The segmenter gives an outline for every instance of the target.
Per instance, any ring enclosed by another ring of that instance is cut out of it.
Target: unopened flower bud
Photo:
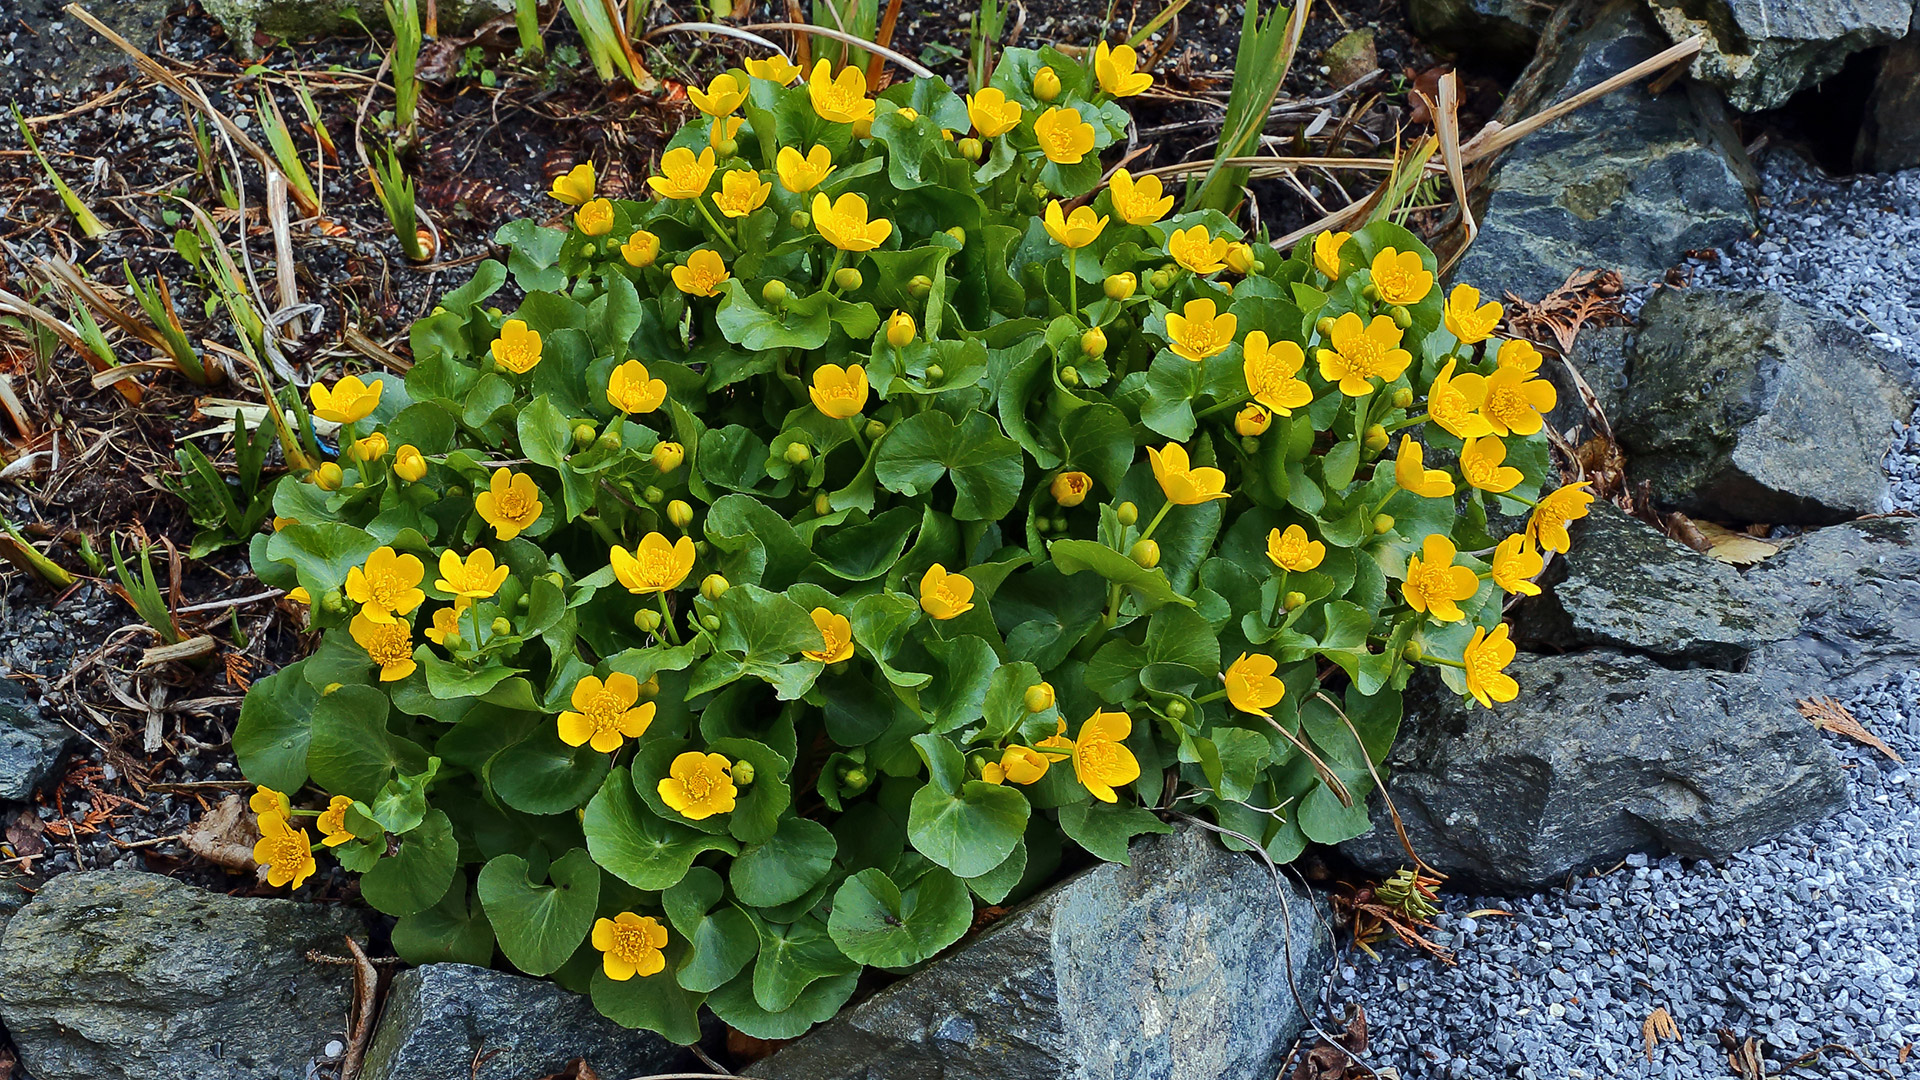
[[[1136,290],[1138,283],[1137,275],[1131,272],[1111,274],[1103,281],[1103,292],[1107,298],[1117,301],[1122,301],[1131,297]]]
[[[957,148],[960,155],[970,161],[978,162],[984,154],[984,148],[980,139],[973,137],[958,140]]]
[[[785,302],[789,295],[789,288],[783,280],[774,279],[765,283],[761,291],[762,299],[766,304],[777,307]]]
[[[1251,246],[1243,242],[1237,242],[1230,245],[1225,256],[1225,262],[1232,271],[1238,274],[1245,275],[1255,267],[1255,254]]]
[[[1121,503],[1116,509],[1116,516],[1120,524],[1124,526],[1131,526],[1137,522],[1139,511],[1137,505],[1129,500]]]
[[[920,274],[912,277],[908,283],[907,290],[913,298],[923,300],[930,294],[932,286],[932,280],[928,275]]]
[[[814,510],[817,516],[825,516],[831,512],[831,502],[828,496],[825,492],[820,492],[815,496],[814,503]]]
[[[1256,403],[1248,403],[1235,416],[1235,429],[1241,436],[1252,437],[1264,434],[1270,427],[1273,415],[1264,407]]]
[[[713,146],[719,159],[724,160],[734,157],[738,152],[738,144],[735,138],[723,138],[714,143]]]
[[[505,616],[500,616],[493,619],[490,625],[490,628],[494,634],[504,636],[512,633],[512,624]]]
[[[667,509],[667,515],[671,523],[678,528],[684,530],[691,524],[693,517],[692,507],[685,501],[676,499],[669,502]]]
[[[813,453],[810,447],[803,443],[795,442],[789,444],[783,454],[783,458],[789,465],[798,466],[806,463],[812,459]]]
[[[1376,453],[1384,449],[1388,445],[1389,436],[1383,425],[1375,424],[1365,429],[1363,445],[1367,451]]]
[[[1391,404],[1398,409],[1406,409],[1414,403],[1414,395],[1411,388],[1402,386],[1396,389],[1391,399]]]
[[[1185,717],[1188,711],[1188,707],[1185,702],[1176,699],[1168,703],[1164,711],[1170,719],[1179,720]]]
[[[639,685],[639,699],[644,700],[650,700],[658,696],[661,689],[659,677],[657,672]]]
[[[1062,86],[1060,78],[1050,66],[1043,66],[1035,73],[1033,81],[1033,92],[1036,98],[1043,102],[1052,102],[1061,94]]]
[[[864,768],[856,766],[847,769],[840,777],[842,784],[842,793],[846,795],[853,795],[865,790],[870,781],[869,775]]]
[[[948,236],[964,247],[967,239],[967,235],[965,229],[961,226],[956,225],[944,230]]]
[[[737,787],[745,787],[752,783],[756,774],[755,768],[750,761],[742,759],[735,761],[730,771],[730,775],[733,782]]]
[[[944,380],[944,368],[938,364],[929,364],[925,371],[925,382],[931,385],[936,385]]]
[[[1107,349],[1107,339],[1102,328],[1094,327],[1082,333],[1080,341],[1081,352],[1088,357],[1101,357]]]
[[[876,441],[887,433],[887,425],[878,419],[869,419],[864,428],[864,434],[871,441]]]
[[[1137,541],[1132,547],[1128,556],[1139,566],[1150,569],[1157,567],[1160,560],[1160,550],[1156,541],[1149,538]]]
[[[1154,293],[1162,292],[1171,286],[1173,279],[1173,270],[1164,267],[1154,271],[1151,277],[1151,283]]]
[[[584,450],[592,444],[597,437],[597,432],[593,425],[588,423],[581,423],[574,426],[572,430],[572,439],[576,450]]]
[[[808,230],[811,226],[811,217],[809,213],[803,210],[796,210],[791,213],[789,217],[790,226],[797,230]]]
[[[1075,366],[1068,365],[1061,368],[1059,374],[1060,379],[1063,384],[1070,387],[1080,387],[1082,380],[1080,374]]]
[[[623,441],[619,428],[617,426],[601,434],[597,441],[597,448],[604,453],[612,453],[622,449]]]
[[[1420,662],[1424,656],[1424,649],[1418,641],[1410,641],[1403,647],[1402,656],[1409,662]]]
[[[1395,305],[1390,310],[1390,315],[1395,325],[1402,330],[1408,329],[1411,325],[1412,319],[1410,312],[1403,306]]]
[[[329,461],[322,464],[309,475],[314,485],[325,491],[334,491],[339,489],[344,482],[344,473],[342,469],[337,463]]]
[[[1290,591],[1283,597],[1283,606],[1286,611],[1291,612],[1296,610],[1305,605],[1307,600],[1303,592],[1295,591]]]
[[[642,491],[642,499],[650,505],[657,505],[665,499],[665,493],[659,486],[650,485]]]
[[[685,449],[679,442],[669,442],[656,443],[651,455],[652,464],[663,474],[670,474],[680,466],[685,456]]]
[[[864,280],[863,276],[857,268],[851,267],[842,267],[834,273],[834,284],[844,290],[857,290],[862,287]]]
[[[1363,298],[1369,301],[1377,302],[1380,297],[1380,291],[1376,283],[1370,282],[1363,286],[1361,291]]]
[[[903,348],[912,343],[916,333],[915,321],[911,315],[903,311],[896,310],[888,320],[886,327],[886,341],[895,349]]]
[[[721,621],[718,615],[710,614],[701,617],[700,621],[700,625],[708,631],[717,631],[720,627]]]
[[[323,594],[321,606],[326,611],[337,614],[346,611],[346,601],[340,590],[332,589]]]
[[[657,630],[661,621],[661,616],[658,611],[650,609],[642,609],[633,615],[633,623],[640,631],[651,633]]]
[[[1028,713],[1041,713],[1053,707],[1056,700],[1055,691],[1049,682],[1043,681],[1029,687],[1024,693],[1023,701]]]
[[[701,595],[710,601],[716,601],[729,590],[730,584],[724,576],[715,573],[709,575],[701,582],[700,589]]]
[[[1334,320],[1330,317],[1323,316],[1315,322],[1316,333],[1323,339],[1330,339],[1332,330],[1334,326]]]
[[[1383,535],[1391,531],[1395,525],[1394,516],[1382,513],[1376,516],[1373,523],[1373,528],[1376,535]]]
[[[424,478],[428,470],[428,463],[418,449],[410,444],[403,444],[395,453],[393,468],[395,472],[403,481],[416,482]]]

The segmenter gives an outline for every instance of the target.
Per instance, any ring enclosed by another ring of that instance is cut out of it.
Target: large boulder
[[[1407,0],[1408,18],[1415,33],[1426,42],[1466,57],[1517,66],[1525,63],[1534,51],[1551,8],[1529,0]]]
[[[1302,1028],[1332,963],[1331,935],[1312,898],[1247,855],[1226,852],[1209,833],[1191,827],[1134,844],[1131,865],[1101,864],[1071,879],[994,925],[960,950],[852,1008],[751,1069],[766,1080],[1229,1080],[1272,1075]]]
[[[571,1058],[582,1057],[601,1076],[613,1078],[682,1071],[694,1064],[690,1052],[650,1033],[629,1030],[601,1016],[588,998],[563,989],[551,982],[457,963],[437,963],[401,972],[393,981],[361,1074],[362,1080],[516,1080],[559,1073]]]
[[[1641,82],[1608,95],[1530,134],[1499,157],[1478,193],[1480,233],[1459,264],[1456,276],[1496,295],[1505,290],[1536,301],[1581,268],[1614,268],[1632,280],[1657,280],[1690,250],[1724,246],[1747,236],[1755,227],[1750,194],[1759,186],[1716,90],[1686,82],[1654,97]],[[1669,45],[1640,0],[1573,0],[1557,10],[1542,34],[1541,48],[1501,107],[1496,119],[1509,125],[1654,55]]]
[[[79,735],[65,725],[43,718],[36,706],[13,680],[0,678],[0,803],[30,801],[41,786],[53,777],[67,754],[80,740]]]
[[[1595,435],[1597,429],[1578,390],[1578,386],[1568,373],[1569,366],[1576,370],[1594,395],[1596,403],[1609,421],[1618,416],[1626,385],[1626,355],[1631,329],[1625,326],[1588,326],[1579,332],[1565,361],[1553,356],[1543,361],[1539,373],[1556,388],[1556,406],[1546,416],[1547,423],[1561,433],[1577,428],[1581,442]]]
[[[1748,670],[1777,674],[1793,683],[1799,696],[1820,692],[1844,697],[1920,667],[1920,518],[1888,517],[1855,521],[1805,534],[1748,571],[1745,579],[1756,595],[1794,617],[1799,627],[1794,634],[1758,647],[1748,660]]]
[[[1722,88],[1732,106],[1747,112],[1781,106],[1797,91],[1814,85],[1837,72],[1852,53],[1898,39],[1907,33],[1914,11],[1914,0],[1795,0],[1789,4],[1770,0],[1649,0],[1656,18],[1675,43],[1702,35],[1705,44],[1690,66],[1691,75]]]
[[[307,961],[307,950],[344,954],[344,936],[365,932],[359,917],[347,910],[278,899],[243,899],[212,893],[172,879],[136,871],[96,871],[58,875],[10,920],[0,947],[0,1016],[28,1072],[42,1080],[307,1080],[310,1064],[328,1041],[342,1037],[350,1005],[350,968]]]
[[[1628,390],[1614,425],[1636,479],[1651,481],[1656,496],[1690,514],[1725,521],[1783,524],[1827,524],[1883,509],[1888,484],[1882,463],[1895,425],[1906,423],[1914,408],[1913,376],[1902,362],[1843,324],[1770,292],[1663,288],[1646,303],[1630,349]]]
[[[1521,698],[1493,712],[1436,687],[1413,707],[1390,756],[1390,793],[1415,851],[1461,886],[1497,892],[1533,892],[1594,868],[1606,870],[1630,853],[1664,851],[1691,857],[1721,858],[1844,806],[1848,795],[1838,758],[1791,705],[1789,689],[1770,676],[1707,669],[1671,670],[1645,657],[1608,648],[1557,656],[1521,655],[1509,669],[1524,689]],[[1341,851],[1369,872],[1385,875],[1408,863],[1385,807],[1375,795],[1373,832],[1342,845]]]
[[[1908,36],[1890,46],[1882,60],[1868,102],[1856,148],[1855,163],[1862,171],[1887,172],[1920,167],[1920,29],[1910,29]]]

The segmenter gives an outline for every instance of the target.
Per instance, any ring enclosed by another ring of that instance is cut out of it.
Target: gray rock
[[[753,1068],[764,1080],[975,1080],[1231,1080],[1274,1075],[1281,1057],[1305,1025],[1298,1001],[1311,1008],[1332,964],[1331,935],[1312,899],[1287,881],[1283,898],[1269,872],[1251,856],[1227,852],[1204,830],[1187,828],[1135,844],[1130,867],[1103,863],[1070,880],[999,922],[961,950],[859,1004]]]
[[[8,679],[0,679],[0,802],[29,801],[40,787],[54,775],[66,755],[81,739],[74,731],[62,724],[43,718],[34,702],[28,698],[18,684]]]
[[[1615,92],[1535,132],[1501,155],[1478,194],[1479,237],[1464,255],[1455,276],[1497,296],[1506,290],[1537,301],[1580,268],[1614,268],[1632,280],[1657,280],[1689,250],[1724,246],[1745,236],[1755,227],[1750,195],[1758,184],[1716,90],[1688,82],[1655,97],[1640,83]],[[1668,47],[1639,0],[1574,0],[1557,10],[1542,34],[1542,48],[1503,104],[1496,118],[1509,125],[1574,92],[1591,86]]]
[[[1596,649],[1563,656],[1521,655],[1509,669],[1524,689],[1521,698],[1492,712],[1440,690],[1417,702],[1391,754],[1390,792],[1416,851],[1459,885],[1522,893],[1543,889],[1592,868],[1609,868],[1629,853],[1655,851],[1719,859],[1845,806],[1846,785],[1837,758],[1789,702],[1790,689],[1769,676],[1704,669],[1671,671],[1644,657]],[[1387,874],[1408,862],[1383,803],[1374,797],[1374,832],[1342,845],[1341,851],[1371,873]]]
[[[1740,671],[1750,652],[1762,644],[1793,637],[1800,623],[1779,597],[1749,582],[1737,570],[1670,539],[1609,503],[1595,502],[1588,518],[1574,526],[1576,536],[1571,552],[1556,561],[1558,578],[1540,597],[1523,603],[1513,619],[1515,640],[1533,651],[1563,651],[1601,644],[1644,654],[1681,666],[1709,666]]]
[[[1419,37],[1432,44],[1470,58],[1517,65],[1525,63],[1533,53],[1551,7],[1526,0],[1408,0],[1407,9],[1412,28]]]
[[[365,930],[357,915],[345,909],[274,899],[243,899],[210,892],[161,876],[134,871],[97,871],[58,875],[12,918],[0,947],[0,1015],[29,1073],[44,1080],[306,1080],[308,1063],[330,1039],[341,1037],[351,998],[349,968],[308,962],[307,950],[344,953],[343,936]]]
[[[1846,695],[1904,673],[1920,670],[1920,520],[1901,516],[1856,521],[1807,533],[1748,571],[1745,579],[1756,594],[1780,606],[1801,624],[1797,634],[1759,647],[1748,661],[1749,670],[1776,673],[1798,684],[1800,697],[1814,692]]]
[[[225,27],[239,55],[252,60],[261,52],[253,40],[256,29],[274,35],[301,38],[346,31],[353,26],[346,13],[354,10],[368,27],[386,28],[387,18],[382,0],[207,0],[202,6]],[[513,0],[444,0],[437,7],[438,29],[441,35],[463,33],[501,15],[509,15],[515,10]],[[424,18],[425,0],[419,4]]]
[[[1625,393],[1626,351],[1631,329],[1624,326],[1584,327],[1576,337],[1573,348],[1567,359],[1593,393],[1602,412],[1610,421],[1620,413],[1620,404]],[[1578,427],[1582,441],[1597,431],[1574,382],[1567,372],[1567,365],[1550,356],[1542,364],[1539,374],[1554,385],[1557,395],[1556,407],[1546,415],[1548,423],[1561,433]]]
[[[1782,524],[1826,524],[1881,510],[1889,488],[1882,462],[1894,425],[1906,421],[1914,406],[1914,390],[1904,364],[1845,325],[1769,292],[1662,289],[1647,302],[1629,353],[1628,392],[1614,426],[1637,480],[1651,481],[1655,495],[1690,514],[1725,521]]]
[[[1869,98],[1855,155],[1855,164],[1864,171],[1887,172],[1920,167],[1920,32],[1910,31],[1909,35],[1889,47],[1882,61]]]
[[[1914,10],[1913,0],[1796,0],[1790,4],[1770,0],[1649,0],[1655,16],[1676,44],[1699,34],[1706,43],[1691,65],[1691,75],[1722,88],[1733,106],[1746,112],[1780,106],[1797,91],[1814,85],[1838,71],[1851,53],[1898,39],[1907,33]]]
[[[33,28],[33,33],[17,32],[17,23],[0,47],[0,98],[15,98],[30,115],[37,110],[28,107],[31,94],[45,87],[75,92],[92,76],[113,69],[132,68],[127,54],[64,12],[62,0],[10,0],[6,14]],[[143,48],[150,46],[173,5],[172,0],[117,0],[110,4],[87,4],[88,10],[115,31]]]

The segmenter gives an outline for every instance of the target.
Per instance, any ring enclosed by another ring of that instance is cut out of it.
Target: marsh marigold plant
[[[1171,829],[1162,809],[1205,816],[1280,862],[1369,829],[1365,800],[1402,717],[1401,693],[1419,668],[1490,708],[1521,695],[1502,606],[1527,593],[1592,496],[1558,483],[1539,416],[1555,404],[1534,350],[1499,337],[1500,305],[1438,282],[1434,257],[1412,234],[1385,220],[1278,250],[1217,211],[1183,211],[1155,175],[1102,174],[1126,139],[1125,99],[1152,84],[1130,49],[1103,46],[1084,62],[1050,50],[1007,49],[988,86],[965,98],[929,79],[869,93],[863,71],[758,59],[688,92],[699,113],[666,147],[638,202],[601,189],[586,162],[552,182],[553,213],[499,230],[507,261],[486,261],[411,329],[411,371],[317,382],[310,415],[338,425],[305,482],[277,485],[274,531],[252,538],[256,573],[301,600],[314,652],[251,687],[233,743],[255,795],[268,881],[297,889],[325,858],[355,874],[364,900],[392,917],[400,956],[510,967],[584,992],[613,1020],[692,1043],[702,1005],[749,1036],[789,1039],[842,1007],[868,967],[908,971],[959,940],[981,906],[1011,903],[1051,881],[1069,850],[1117,860],[1134,836]]]

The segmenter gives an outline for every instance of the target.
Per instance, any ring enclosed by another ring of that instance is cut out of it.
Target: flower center
[[[518,491],[509,489],[497,497],[496,505],[501,517],[508,520],[515,520],[528,516],[530,510],[529,501]]]
[[[619,721],[626,710],[624,702],[610,692],[603,690],[591,697],[583,713],[592,722],[595,735],[617,732]]]
[[[716,785],[714,774],[703,768],[687,777],[683,782],[688,798],[695,803],[704,802],[710,798]]]
[[[1493,480],[1499,466],[1486,457],[1475,456],[1469,459],[1462,459],[1462,469],[1470,483],[1477,487],[1482,487]]]
[[[1279,560],[1285,564],[1295,564],[1301,561],[1304,554],[1305,542],[1304,538],[1299,536],[1290,536],[1283,534],[1278,550]]]
[[[1186,344],[1195,351],[1204,351],[1213,349],[1218,344],[1214,326],[1210,321],[1189,321],[1185,328]]]
[[[959,606],[963,601],[956,591],[947,582],[943,581],[935,589],[936,596],[951,606]]]
[[[309,845],[305,843],[297,832],[289,831],[271,839],[269,864],[280,866],[296,866],[310,854]]]
[[[818,628],[825,642],[823,649],[812,651],[813,655],[820,657],[829,657],[837,654],[844,644],[844,640],[839,636],[834,626],[818,626]]]
[[[1382,293],[1397,295],[1411,291],[1414,281],[1412,274],[1395,266],[1375,279]]]
[[[1082,760],[1087,771],[1096,777],[1104,776],[1112,772],[1117,762],[1114,744],[1104,740],[1089,740],[1081,743],[1078,748]]]
[[[646,926],[617,922],[614,925],[611,953],[621,960],[635,964],[656,950],[647,937]]]
[[[384,666],[402,662],[411,656],[410,643],[410,633],[405,623],[395,623],[380,627],[379,634],[367,647],[368,654],[377,663]]]
[[[1522,418],[1531,410],[1532,406],[1518,389],[1510,386],[1503,386],[1494,391],[1490,396],[1485,409],[1488,413],[1505,418]]]
[[[1421,566],[1412,577],[1412,584],[1415,590],[1427,599],[1429,606],[1435,601],[1447,598],[1450,583],[1446,565]]]
[[[1466,420],[1470,411],[1468,400],[1464,394],[1449,385],[1443,390],[1438,391],[1431,396],[1429,403],[1430,415],[1444,426],[1457,426]]]
[[[1482,651],[1476,651],[1465,659],[1468,676],[1471,682],[1483,685],[1489,681],[1491,677],[1500,673],[1502,666],[1493,659],[1493,657]]]
[[[1379,361],[1383,357],[1385,350],[1378,342],[1364,335],[1355,338],[1340,352],[1346,360],[1350,370],[1358,374],[1367,375],[1373,374]]]
[[[673,568],[673,558],[671,550],[647,549],[640,552],[640,560],[643,574],[646,580],[654,582],[663,582],[672,578]]]

